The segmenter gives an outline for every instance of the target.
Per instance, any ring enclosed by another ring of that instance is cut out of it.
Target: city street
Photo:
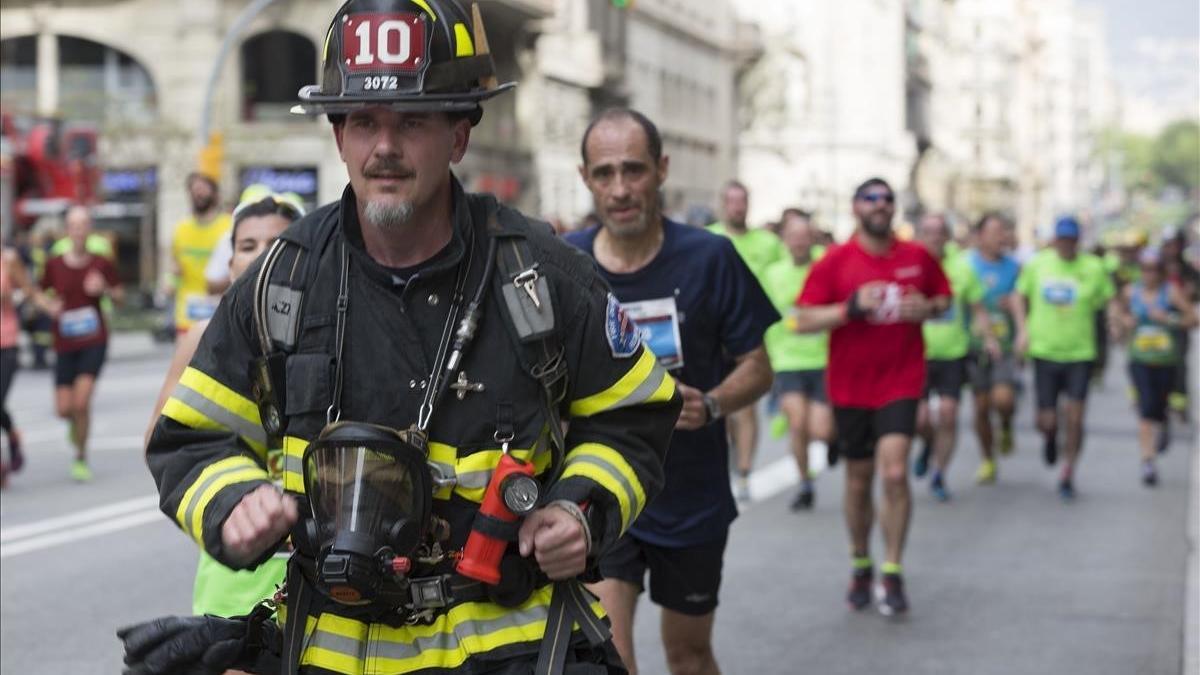
[[[890,622],[874,612],[850,613],[842,600],[850,568],[840,509],[842,469],[820,474],[815,512],[794,515],[787,510],[795,475],[782,442],[765,436],[753,485],[757,498],[733,525],[716,628],[716,654],[725,673],[1057,674],[1179,674],[1196,641],[1185,647],[1185,602],[1195,599],[1195,570],[1187,571],[1188,554],[1195,547],[1196,473],[1194,431],[1176,428],[1174,446],[1160,463],[1161,485],[1150,491],[1138,482],[1135,418],[1127,400],[1123,357],[1115,355],[1103,387],[1095,392],[1088,419],[1088,439],[1077,481],[1079,496],[1075,503],[1061,504],[1054,491],[1055,474],[1041,463],[1039,442],[1031,430],[1031,400],[1021,401],[1017,452],[1000,463],[999,483],[981,488],[972,483],[979,455],[971,434],[964,431],[948,484],[955,498],[947,505],[933,502],[925,483],[914,483],[914,522],[904,563],[912,610],[906,619]],[[171,351],[140,336],[121,335],[100,381],[94,405],[91,484],[71,483],[65,426],[53,416],[50,372],[20,371],[8,407],[25,435],[28,461],[0,499],[0,671],[7,673],[118,673],[122,652],[114,633],[119,626],[165,614],[188,613],[196,558],[194,545],[158,511],[154,486],[142,460],[142,436]],[[643,674],[666,673],[658,637],[658,610],[646,602],[639,609],[637,647]]]

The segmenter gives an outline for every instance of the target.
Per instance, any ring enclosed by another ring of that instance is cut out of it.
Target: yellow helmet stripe
[[[437,15],[425,0],[412,0],[413,3],[416,4],[425,10],[426,13],[436,22],[438,18]]]
[[[460,22],[454,25],[455,37],[456,57],[473,56],[475,51],[472,39],[466,25]]]

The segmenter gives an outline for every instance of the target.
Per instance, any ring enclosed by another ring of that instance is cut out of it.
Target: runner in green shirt
[[[1059,218],[1055,226],[1055,238],[1052,247],[1036,255],[1023,269],[1017,283],[1017,292],[1025,301],[1013,303],[1018,327],[1016,346],[1019,353],[1027,353],[1033,358],[1038,412],[1037,425],[1044,437],[1044,458],[1049,466],[1057,461],[1058,397],[1065,396],[1066,435],[1064,449],[1065,459],[1058,487],[1060,497],[1067,501],[1074,497],[1073,472],[1082,450],[1084,413],[1091,369],[1097,353],[1097,342],[1095,313],[1104,309],[1115,293],[1111,277],[1097,257],[1079,251],[1080,226],[1074,217]]]
[[[711,232],[729,237],[741,257],[762,285],[765,270],[771,263],[789,258],[786,248],[776,235],[766,229],[751,229],[747,227],[746,219],[748,211],[748,189],[738,181],[732,180],[724,186],[721,196],[722,221],[709,225],[707,229]],[[726,417],[729,433],[736,450],[736,464],[738,473],[736,495],[737,499],[744,502],[750,500],[749,479],[756,450],[758,434],[757,405],[749,405]]]
[[[832,435],[832,415],[825,396],[825,370],[828,354],[828,332],[812,334],[798,334],[793,330],[796,299],[799,295],[812,264],[824,254],[824,248],[813,244],[815,232],[809,213],[789,210],[781,225],[781,233],[789,256],[768,266],[763,275],[763,286],[775,307],[784,318],[768,330],[765,341],[773,369],[781,409],[787,420],[789,439],[800,477],[800,487],[790,506],[793,511],[811,509],[815,499],[807,447],[812,439],[829,443]]]
[[[966,358],[971,345],[973,322],[986,337],[989,353],[998,354],[1000,349],[990,331],[988,315],[983,305],[984,289],[968,260],[960,253],[952,256],[946,248],[952,234],[944,215],[933,213],[921,218],[917,230],[918,239],[934,257],[940,261],[952,288],[953,297],[949,308],[940,316],[924,322],[922,329],[925,345],[927,371],[925,395],[919,404],[917,429],[925,444],[914,464],[914,473],[921,478],[928,471],[932,454],[931,494],[939,501],[946,502],[950,496],[945,485],[945,476],[956,445],[958,420],[958,405],[967,375]],[[930,408],[929,397],[937,398],[936,422]]]

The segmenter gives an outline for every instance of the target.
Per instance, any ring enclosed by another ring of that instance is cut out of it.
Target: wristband
[[[585,555],[590,555],[592,548],[592,536],[589,522],[587,517],[580,506],[574,502],[563,499],[551,501],[546,507],[555,506],[565,511],[578,521],[583,530],[586,544]]]
[[[857,291],[854,291],[844,305],[844,315],[849,320],[856,320],[865,318],[867,315],[867,311],[858,305]]]

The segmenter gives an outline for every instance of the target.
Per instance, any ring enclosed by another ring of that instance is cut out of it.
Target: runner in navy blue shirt
[[[717,672],[710,641],[728,529],[737,512],[728,474],[729,451],[723,415],[751,404],[770,388],[772,373],[762,340],[768,327],[781,318],[729,239],[662,218],[657,194],[667,175],[668,158],[662,155],[661,140],[652,122],[633,110],[615,109],[600,115],[584,133],[582,176],[593,196],[601,224],[566,236],[568,241],[593,256],[620,304],[615,320],[632,319],[662,365],[676,378],[685,402],[664,466],[665,486],[621,540],[600,558],[600,572],[606,579],[593,587],[611,618],[615,644],[630,671],[637,672],[632,643],[633,613],[648,572],[651,600],[663,608],[663,640],[671,671]]]

